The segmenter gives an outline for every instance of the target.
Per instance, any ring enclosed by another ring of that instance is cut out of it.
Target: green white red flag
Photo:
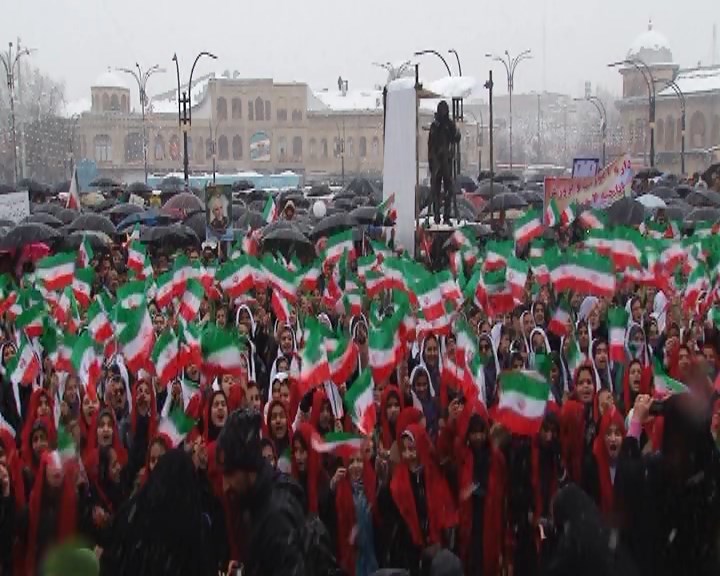
[[[92,296],[92,287],[95,273],[93,268],[77,268],[76,270],[71,284],[73,293],[79,305],[83,308],[87,308],[90,304]]]
[[[550,389],[548,382],[541,374],[535,371],[524,370],[503,372],[500,376],[499,399],[495,417],[496,422],[501,424],[514,434],[532,436],[538,434],[543,420]]]
[[[282,294],[273,289],[271,297],[271,307],[278,321],[283,324],[289,322],[291,308],[288,302]]]
[[[101,305],[100,301],[96,298],[91,304],[87,313],[88,322],[87,327],[90,334],[95,341],[100,344],[104,343],[112,337],[114,332],[113,327],[107,314]]]
[[[554,197],[550,201],[545,209],[545,217],[544,222],[547,227],[553,227],[557,226],[561,224],[561,212]]]
[[[43,319],[46,313],[43,305],[39,304],[36,304],[25,309],[15,320],[15,330],[22,330],[29,339],[37,338],[41,336],[44,330]]]
[[[83,235],[83,237],[79,247],[78,256],[78,261],[81,268],[88,268],[90,265],[94,257],[94,253],[87,235]]]
[[[361,450],[365,441],[364,437],[355,434],[343,432],[332,432],[323,436],[317,433],[313,434],[312,441],[312,448],[317,452],[321,454],[331,454],[339,458],[348,459],[354,454]]]
[[[146,297],[146,286],[145,281],[135,280],[126,283],[117,289],[117,298],[118,306],[128,310],[145,305]]]
[[[340,259],[345,251],[347,251],[350,259],[354,258],[354,245],[352,235],[352,230],[346,230],[328,238],[325,247],[321,256],[322,261],[325,266],[334,264]]]
[[[334,348],[331,350],[326,349],[330,371],[332,381],[338,386],[347,382],[357,367],[358,353],[357,347],[352,339],[340,337],[334,340]],[[326,338],[326,344],[331,340]]]
[[[127,264],[128,268],[132,270],[139,276],[142,274],[145,267],[146,256],[146,251],[145,246],[138,241],[134,241],[130,243],[128,250],[128,257]]]
[[[71,284],[75,270],[76,256],[74,253],[61,253],[48,256],[39,261],[36,266],[36,281],[42,282],[46,290],[51,291],[58,291],[63,289]]]
[[[305,344],[300,352],[300,372],[298,376],[298,382],[300,394],[303,395],[308,391],[314,387],[322,384],[326,381],[331,379],[331,374],[322,331],[316,319],[309,318],[306,327],[306,335]]]
[[[197,422],[185,413],[184,409],[178,407],[171,411],[167,417],[161,419],[158,425],[157,434],[165,437],[173,448],[178,447],[192,430]]]
[[[197,324],[180,321],[178,324],[178,336],[180,344],[180,351],[179,362],[181,368],[191,365],[200,366],[202,362],[201,341],[201,329]]]
[[[394,210],[395,197],[395,193],[391,193],[385,200],[378,205],[377,210],[378,214],[383,218],[383,221],[388,218],[391,220],[394,220],[393,216]]]
[[[194,320],[198,315],[205,292],[204,288],[200,281],[194,278],[186,280],[185,291],[180,302],[178,314],[188,322]]]
[[[243,365],[243,348],[237,336],[233,333],[213,325],[206,327],[201,336],[202,370],[210,378],[226,374],[241,376]]]
[[[613,307],[608,311],[609,333],[609,351],[610,359],[614,362],[624,362],[626,358],[625,347],[625,337],[628,320],[628,313],[624,308],[618,307]]]
[[[242,255],[235,259],[228,261],[219,268],[217,272],[216,278],[221,290],[230,300],[234,300],[238,297],[247,292],[254,286],[257,269],[251,263],[248,255]]]
[[[375,382],[386,382],[392,373],[396,366],[397,355],[401,344],[395,323],[385,320],[382,324],[375,329],[370,331],[368,339],[368,346],[369,364],[372,371],[372,377]]]
[[[268,196],[262,212],[262,215],[266,223],[274,222],[277,218],[278,214],[276,205],[272,196]]]
[[[102,356],[91,336],[88,332],[83,332],[77,339],[74,344],[71,359],[71,364],[76,375],[86,390],[91,389],[96,389],[96,385],[102,370]]]
[[[656,359],[654,359],[654,367],[653,371],[654,379],[654,395],[660,398],[666,397],[670,395],[686,393],[690,390],[682,383],[673,379],[666,374],[660,362]]]
[[[412,289],[427,321],[433,321],[443,316],[445,312],[443,295],[434,275],[428,275],[415,283],[412,287]]]
[[[536,210],[532,209],[527,211],[525,215],[515,220],[514,225],[514,232],[513,234],[515,242],[520,245],[525,245],[537,237],[542,235],[544,228],[540,213]]]
[[[262,266],[264,270],[264,274],[268,284],[274,289],[280,292],[289,302],[294,304],[297,299],[297,287],[295,275],[284,267],[276,262],[269,254],[262,261]]]
[[[570,291],[589,295],[613,297],[616,289],[616,278],[610,262],[598,255],[586,252],[574,252],[561,255],[557,255],[551,259],[547,257],[548,265],[551,269],[550,276],[556,292]]]
[[[564,226],[568,226],[574,222],[577,216],[578,209],[576,203],[569,203],[562,211],[560,217],[561,224]]]
[[[143,307],[134,310],[126,325],[120,333],[118,337],[118,342],[126,364],[129,370],[136,373],[142,369],[147,369],[149,357],[154,345],[155,339],[154,327],[147,308]]]
[[[176,378],[180,370],[180,347],[178,338],[172,330],[166,330],[157,339],[153,348],[151,358],[155,371],[156,376],[163,385],[167,385],[171,381]]]
[[[13,384],[20,385],[28,385],[32,384],[40,372],[41,367],[39,358],[35,352],[31,343],[27,339],[22,338],[18,349],[15,355],[7,362],[6,373]]]
[[[548,328],[552,333],[560,337],[569,335],[569,325],[571,317],[569,307],[565,298],[562,298],[558,304],[549,323]]]

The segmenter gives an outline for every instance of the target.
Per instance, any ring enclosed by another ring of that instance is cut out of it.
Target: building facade
[[[216,171],[226,173],[253,171],[264,173],[276,173],[288,170],[304,175],[306,181],[323,180],[338,180],[358,175],[379,176],[383,168],[383,97],[381,89],[349,90],[347,83],[339,79],[338,90],[313,91],[304,83],[278,83],[270,79],[245,79],[236,74],[225,73],[219,76],[212,74],[196,79],[191,89],[192,122],[188,135],[189,171],[196,173]],[[142,115],[131,107],[130,89],[117,74],[107,70],[92,86],[90,108],[79,115],[75,132],[74,155],[76,161],[86,159],[95,162],[99,173],[125,181],[141,180],[144,168]],[[177,91],[172,90],[151,98],[147,103],[144,124],[149,173],[183,172],[183,134],[179,123]],[[474,171],[478,152],[478,140],[468,137],[464,141],[463,157],[468,168]],[[420,130],[420,161],[426,163],[428,130]],[[425,107],[421,112],[421,125],[429,126],[433,114]],[[476,133],[474,125],[463,126],[468,135]]]
[[[655,82],[656,101],[654,130],[655,164],[660,170],[680,174],[682,165],[683,136],[685,140],[685,174],[705,170],[712,163],[717,160],[720,147],[720,66],[700,66],[693,68],[682,68],[674,62],[669,43],[650,23],[647,30],[638,37],[627,52],[626,61],[635,60],[642,70],[649,70]],[[625,64],[619,68],[623,84],[623,95],[616,105],[621,114],[624,137],[628,150],[638,164],[649,165],[650,153],[650,123],[648,85],[640,70],[631,64]],[[672,81],[684,98],[685,119],[683,127],[683,109],[682,98],[670,84]]]

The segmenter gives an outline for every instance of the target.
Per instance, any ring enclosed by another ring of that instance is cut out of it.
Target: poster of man
[[[232,211],[231,190],[231,186],[208,186],[206,190],[206,238],[221,241],[232,241],[233,237],[232,222]]]

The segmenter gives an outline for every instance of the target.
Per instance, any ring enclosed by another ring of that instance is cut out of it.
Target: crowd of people
[[[571,289],[518,241],[508,256],[497,246],[467,245],[468,233],[454,236],[458,264],[429,275],[442,296],[439,314],[420,264],[376,242],[320,244],[317,258],[303,267],[294,258],[256,257],[252,238],[223,252],[212,248],[145,248],[131,235],[105,251],[81,249],[69,263],[53,253],[37,261],[24,253],[2,255],[0,374],[0,574],[40,574],[49,549],[74,537],[96,552],[103,574],[371,575],[388,568],[412,574],[524,575],[677,574],[711,576],[720,572],[720,397],[715,383],[720,363],[717,236],[671,238],[652,221],[642,231],[661,257],[629,265],[619,235],[604,231],[618,246],[600,245],[615,279],[593,296],[586,281]],[[525,396],[509,393],[512,375],[542,379],[547,393],[530,413]],[[561,255],[576,252],[589,237],[578,222],[563,222]],[[529,264],[518,290],[510,270],[518,259]],[[692,280],[699,265],[707,278],[699,287]]]

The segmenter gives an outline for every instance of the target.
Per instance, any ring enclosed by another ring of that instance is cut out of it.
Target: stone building
[[[647,30],[637,37],[628,51],[626,59],[644,63],[655,81],[656,102],[655,125],[655,165],[661,170],[679,174],[681,170],[681,154],[683,133],[681,100],[668,83],[673,80],[685,98],[685,173],[701,171],[717,160],[720,143],[720,66],[698,66],[694,68],[681,68],[674,60],[670,45],[666,37],[653,28],[651,21]],[[649,165],[650,135],[648,85],[641,72],[634,65],[626,64],[619,68],[623,84],[622,98],[615,103],[621,114],[625,142],[636,163]]]

